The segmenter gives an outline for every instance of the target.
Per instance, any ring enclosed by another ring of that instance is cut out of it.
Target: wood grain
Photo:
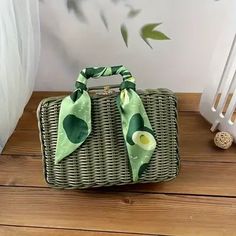
[[[17,125],[15,130],[37,130],[38,128],[38,123],[36,115],[36,112],[34,111],[29,111],[25,110]]]
[[[182,161],[180,174],[173,180],[168,182],[160,183],[148,184],[144,185],[142,184],[130,186],[124,186],[120,188],[116,188],[116,191],[131,191],[138,192],[161,193],[189,194],[201,195],[220,196],[229,196],[236,197],[236,189],[234,184],[236,176],[236,167],[235,163],[230,164],[228,163],[197,162],[196,162]]]
[[[45,183],[43,176],[43,170],[42,166],[43,166],[42,162],[41,157],[21,156],[0,156],[0,185],[5,186],[31,186],[44,187],[48,186]]]
[[[214,146],[213,140],[214,134],[210,133],[208,135],[204,135],[200,133],[185,134],[181,134],[180,130],[180,139],[179,143],[180,149],[180,155],[182,160],[198,161],[219,162],[236,162],[236,147],[234,144],[229,150],[221,150]],[[38,133],[39,132],[35,130],[31,131],[23,130],[18,130],[20,131],[15,131],[9,140],[2,153],[4,155],[28,155],[39,156],[41,155],[41,151]]]
[[[42,99],[43,100],[45,98],[51,97],[64,96],[68,95],[70,92],[50,92],[46,91],[42,92],[38,92],[34,91],[30,99],[25,108],[26,111],[36,111],[36,110],[38,106]]]
[[[198,114],[198,106],[201,94],[177,94],[179,102],[179,131],[181,162],[181,170],[179,175],[175,180],[163,183],[131,185],[78,191],[58,190],[51,189],[44,183],[40,147],[38,135],[37,121],[35,113],[38,103],[45,97],[66,95],[66,92],[34,92],[15,131],[9,140],[0,158],[0,235],[8,236],[19,235],[57,235],[61,236],[68,235],[76,236],[111,235],[125,236],[132,235],[209,235],[236,235],[236,190],[235,186],[236,170],[236,145],[225,151],[216,148],[213,143],[214,134],[209,131],[210,125]]]
[[[34,227],[10,226],[6,226],[0,225],[0,235],[3,236],[54,236],[103,236],[130,236],[134,235],[135,236],[139,235],[140,236],[140,234],[128,234],[124,233],[108,232],[88,231],[81,230],[77,230],[69,229],[71,230],[61,229],[44,228]]]
[[[116,191],[156,193],[188,194],[189,194],[224,196],[232,196],[236,197],[236,189],[234,185],[236,173],[236,163],[229,164],[225,163],[199,162],[194,162],[182,161],[180,174],[176,179],[168,182],[151,184],[128,185],[128,186],[105,188],[102,190],[107,192]],[[5,186],[25,186],[48,187],[44,180],[41,158],[37,157],[23,156],[2,156],[0,159],[0,185]]]
[[[236,162],[236,145],[234,145],[229,149],[225,151],[221,150],[215,146],[213,142],[214,134],[210,132],[209,128],[210,128],[209,124],[201,117],[199,113],[195,112],[179,112],[179,139],[181,159],[184,160],[196,161],[225,162]],[[41,156],[41,151],[36,121],[35,114],[31,112],[26,112],[23,116],[16,130],[11,137],[8,142],[3,151],[3,155],[34,155]]]
[[[179,116],[178,118],[179,124],[179,128],[180,132],[185,133],[195,133],[197,128],[199,131],[197,132],[206,133],[204,134],[210,133],[210,124],[203,118],[202,118],[198,112],[179,112]],[[37,120],[36,113],[35,111],[28,111],[26,110],[23,114],[18,123],[16,130],[38,130],[38,124]],[[198,128],[201,127],[200,129]]]
[[[176,93],[178,100],[178,110],[181,111],[199,111],[199,106],[201,95],[200,93]]]
[[[33,131],[27,130],[16,130],[11,136],[8,141],[3,150],[2,155],[37,155],[37,156],[41,155],[41,151],[38,131],[34,130]]]
[[[181,111],[199,111],[199,105],[201,94],[199,93],[176,93],[178,100],[178,109]],[[33,92],[31,98],[26,106],[25,110],[30,111],[34,111],[36,110],[38,105],[42,99],[49,97],[60,96],[65,96],[71,93],[72,92],[66,91],[68,92],[50,92],[47,91],[43,92]]]
[[[1,212],[0,219],[1,224],[13,225],[32,226],[36,227],[42,225],[45,227],[89,230],[142,233],[180,235],[234,235],[236,228],[235,222],[236,218],[236,198],[228,198],[189,196],[185,196],[158,194],[111,193],[100,193],[99,190],[91,192],[69,191],[62,191],[49,189],[19,188],[0,187],[0,193],[1,198],[0,205]]]

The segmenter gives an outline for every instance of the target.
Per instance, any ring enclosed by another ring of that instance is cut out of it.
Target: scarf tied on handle
[[[135,91],[135,80],[127,69],[123,66],[113,66],[111,67],[95,67],[83,69],[80,74],[76,82],[76,90],[69,96],[65,97],[62,101],[59,114],[58,132],[55,159],[56,164],[69,155],[83,144],[91,132],[92,127],[91,120],[91,100],[87,90],[87,81],[90,77],[97,78],[103,76],[109,76],[119,74],[123,77],[123,81],[120,86],[120,92],[117,98],[117,105],[120,112],[122,125],[122,130],[126,147],[128,153],[129,161],[132,173],[132,180],[137,181],[149,163],[156,146],[156,142],[151,125],[142,102],[139,96]]]

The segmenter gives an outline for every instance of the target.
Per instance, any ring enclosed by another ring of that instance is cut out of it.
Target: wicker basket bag
[[[37,113],[42,151],[44,172],[46,182],[52,187],[68,189],[70,188],[79,189],[105,186],[167,181],[175,178],[179,171],[178,133],[177,124],[177,99],[173,92],[167,89],[149,89],[137,92],[144,106],[154,133],[157,144],[150,161],[148,165],[138,180],[134,182],[132,179],[128,156],[121,125],[122,121],[117,107],[116,100],[119,92],[112,89],[107,89],[101,92],[99,87],[96,89],[90,89],[89,92],[91,100],[91,117],[92,131],[86,140],[82,145],[61,161],[55,164],[55,156],[58,134],[58,126],[59,114],[63,97],[52,97],[42,100],[38,107]]]

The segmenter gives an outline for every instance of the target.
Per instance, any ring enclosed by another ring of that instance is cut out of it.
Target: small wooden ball
[[[215,145],[220,148],[223,149],[227,149],[232,145],[233,141],[233,137],[227,132],[219,132],[217,133],[216,134],[214,140]]]

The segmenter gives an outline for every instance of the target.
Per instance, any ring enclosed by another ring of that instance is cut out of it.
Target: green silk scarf
[[[96,78],[102,76],[107,76],[119,74],[123,77],[123,81],[120,86],[120,92],[117,98],[117,105],[120,112],[122,124],[122,129],[125,142],[129,158],[133,181],[137,181],[145,169],[149,162],[156,147],[156,141],[149,120],[142,102],[139,96],[135,91],[135,80],[127,69],[123,66],[114,66],[112,67],[101,67],[87,68],[82,70],[76,82],[76,90],[69,96],[65,97],[62,101],[59,114],[58,134],[55,158],[55,162],[56,164],[77,149],[87,138],[91,132],[92,127],[91,120],[91,100],[86,88],[87,80],[91,77]]]

